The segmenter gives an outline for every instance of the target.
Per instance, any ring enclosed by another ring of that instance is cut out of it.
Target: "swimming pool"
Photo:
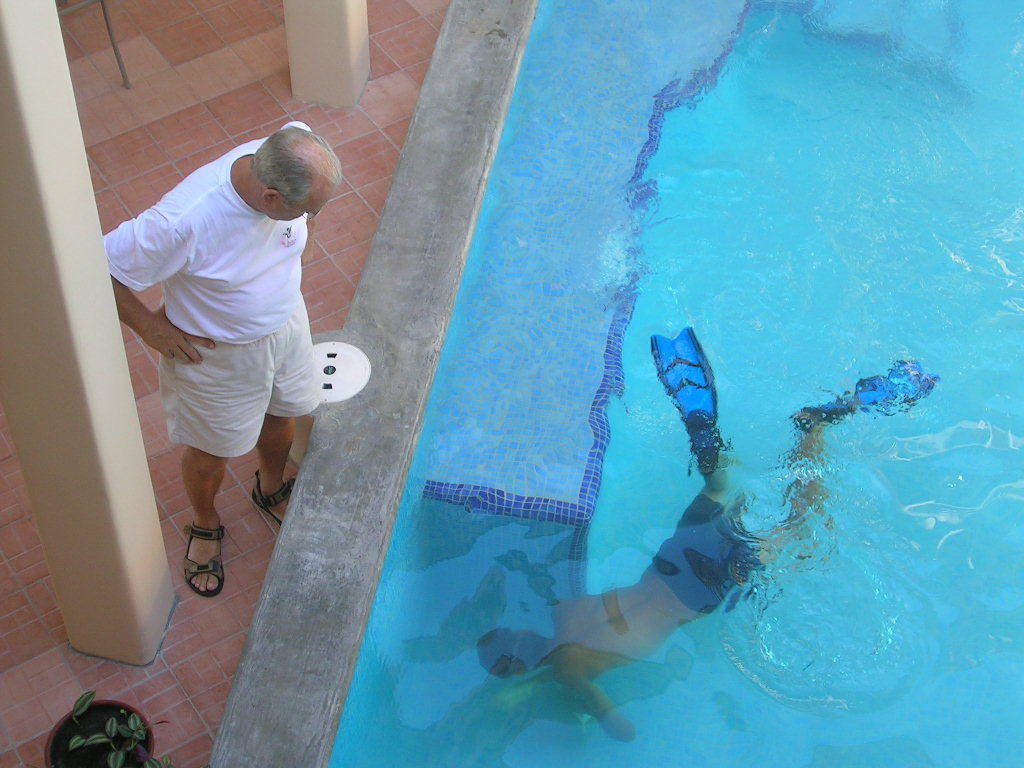
[[[1024,30],[1011,3],[839,4],[721,3],[704,15],[677,3],[541,3],[489,189],[332,762],[336,766],[646,765],[913,766],[1012,765],[1021,742],[1021,580],[1019,562],[1021,384],[1016,352],[1024,339],[1021,234],[1018,46]],[[826,514],[810,522],[810,535],[782,554],[738,608],[684,626],[652,658],[606,675],[609,693],[638,727],[635,742],[612,742],[549,681],[490,679],[476,660],[475,641],[498,625],[545,628],[554,601],[635,581],[697,488],[681,423],[653,375],[646,337],[695,326],[717,371],[723,431],[732,441],[734,485],[747,497],[747,526],[762,533],[786,516],[781,496],[793,473],[779,461],[794,439],[786,416],[906,357],[917,357],[944,378],[935,393],[909,414],[855,418],[831,430],[822,471],[832,492]],[[573,567],[579,541],[569,513],[586,518],[586,569]],[[513,496],[539,504],[517,511]]]

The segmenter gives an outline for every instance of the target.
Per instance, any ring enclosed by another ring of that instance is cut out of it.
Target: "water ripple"
[[[901,578],[886,554],[874,546],[846,547],[843,554],[832,554],[825,563],[819,560],[814,568],[796,570],[787,568],[766,574],[750,596],[722,621],[722,634],[726,653],[738,669],[771,697],[788,706],[821,714],[838,711],[869,711],[887,705],[907,691],[937,656],[934,621],[929,604],[910,584]]]

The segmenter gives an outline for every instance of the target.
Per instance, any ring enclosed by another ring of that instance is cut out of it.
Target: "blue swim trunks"
[[[666,583],[683,605],[701,613],[711,613],[732,592],[726,610],[732,610],[741,592],[736,588],[746,582],[751,572],[762,567],[753,540],[743,534],[740,524],[725,513],[723,505],[700,493],[686,510],[673,535],[663,543],[653,559],[650,569]]]

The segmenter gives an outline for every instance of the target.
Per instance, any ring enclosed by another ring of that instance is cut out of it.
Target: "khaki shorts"
[[[219,457],[235,457],[250,452],[255,446],[266,414],[283,417],[307,415],[319,404],[318,380],[315,374],[311,336],[305,305],[301,303],[282,329],[246,345],[218,342],[214,350],[199,347],[203,360],[198,365],[161,357],[160,383],[168,430],[172,440]]]

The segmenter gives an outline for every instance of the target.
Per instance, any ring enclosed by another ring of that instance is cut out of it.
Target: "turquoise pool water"
[[[542,2],[476,233],[463,284],[331,766],[731,766],[842,768],[1017,766],[1024,741],[1024,576],[1022,570],[1024,343],[1023,16],[1015,2],[786,3]],[[655,377],[646,339],[694,325],[715,368],[733,487],[747,499],[746,527],[767,537],[788,515],[782,494],[795,477],[820,472],[831,492],[822,515],[812,516],[736,608],[684,625],[649,656],[599,679],[638,733],[631,743],[614,742],[553,682],[537,674],[504,681],[485,674],[475,655],[476,638],[498,625],[550,631],[552,606],[578,593],[580,575],[589,593],[635,583],[700,485],[678,416]],[[933,394],[907,414],[856,417],[829,429],[821,461],[794,465],[784,459],[795,438],[787,417],[801,406],[823,402],[900,358],[916,358],[943,378]],[[492,488],[531,498],[573,500],[589,467],[601,473],[583,567],[571,561],[580,528],[467,509],[423,494],[430,481]],[[609,367],[605,344],[617,321],[626,321],[616,369],[622,381],[602,411],[610,438],[595,461],[592,409]],[[656,93],[703,70],[702,89],[658,115]]]

